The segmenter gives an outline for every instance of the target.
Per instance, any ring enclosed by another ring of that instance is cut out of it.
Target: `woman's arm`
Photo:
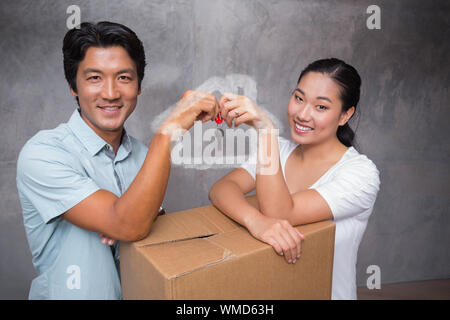
[[[255,189],[254,179],[246,177],[246,173],[244,169],[235,169],[214,184],[210,191],[209,196],[211,203],[232,219],[248,229],[249,221],[256,218],[260,213],[257,209],[250,205],[245,198],[245,194]]]
[[[259,130],[258,137],[258,160],[256,179],[256,192],[261,212],[268,217],[283,219],[287,220],[293,225],[305,224],[324,220],[332,218],[332,213],[327,203],[317,191],[313,190],[307,190],[291,194],[290,193],[283,175],[279,157],[278,133],[271,128],[270,130]]]
[[[263,214],[267,216],[279,218],[285,218],[289,217],[288,212],[290,212],[293,206],[293,201],[282,173],[282,167],[280,161],[280,155],[278,141],[278,133],[272,126],[264,130],[258,130],[258,144],[257,149],[258,155],[257,160],[256,183],[256,192],[260,209]]]
[[[255,189],[255,181],[245,169],[236,169],[215,183],[211,189],[209,195],[211,202],[222,212],[248,229],[251,234],[256,238],[272,246],[277,253],[284,256],[287,263],[294,263],[300,257],[301,251],[301,241],[304,237],[299,231],[291,226],[286,220],[267,217],[261,214],[261,212],[249,204],[245,198],[245,194]]]
[[[283,175],[279,156],[278,133],[268,115],[261,109],[250,99],[244,96],[235,95],[230,93],[225,93],[221,98],[219,102],[219,107],[223,118],[229,127],[233,126],[233,120],[236,127],[243,123],[252,126],[257,130],[258,138],[258,153],[256,183],[255,185],[260,211],[263,215],[273,218],[287,220],[293,225],[297,225],[320,221],[332,218],[331,210],[326,202],[316,190],[308,190],[291,195],[289,191]]]

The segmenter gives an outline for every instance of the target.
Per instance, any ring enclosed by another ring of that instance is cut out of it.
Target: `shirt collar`
[[[121,141],[121,145],[119,147],[117,154],[115,158],[115,162],[120,161],[128,157],[132,150],[132,145],[131,140],[126,131],[124,127],[123,130]]]
[[[81,117],[79,109],[76,109],[73,113],[69,121],[68,120],[68,125],[71,129],[76,137],[79,139],[89,152],[91,156],[95,156],[101,149],[105,147],[108,143],[95,133],[95,131],[87,125],[87,124]],[[131,142],[129,137],[124,128],[123,130],[121,144],[125,149],[127,154],[131,152]]]
[[[126,131],[124,127],[123,130],[121,141],[121,144],[125,149],[127,152],[127,153],[131,152],[132,148],[132,145],[131,140]]]

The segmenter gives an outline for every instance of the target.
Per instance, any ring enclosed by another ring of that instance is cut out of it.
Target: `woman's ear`
[[[345,125],[348,121],[353,115],[355,111],[355,107],[353,106],[346,111],[341,113],[340,119],[339,122],[339,126],[341,126]]]

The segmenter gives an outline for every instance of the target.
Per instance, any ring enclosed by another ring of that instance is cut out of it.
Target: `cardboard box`
[[[272,247],[252,237],[248,231],[224,215],[212,205],[159,216],[155,222],[147,238],[133,243],[120,242],[120,250],[122,293],[124,299],[309,299],[331,299],[331,293],[335,225],[331,220],[297,227],[306,238],[302,243],[302,257],[294,264],[289,264],[275,252]],[[257,202],[255,196],[247,200],[257,208]]]

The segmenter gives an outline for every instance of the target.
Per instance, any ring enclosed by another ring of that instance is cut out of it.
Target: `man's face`
[[[134,110],[137,103],[137,97],[140,93],[138,86],[138,79],[136,67],[134,62],[123,47],[119,46],[104,48],[91,47],[87,49],[84,59],[79,64],[76,77],[77,93],[72,90],[71,91],[74,96],[78,96],[81,110],[81,116],[92,129],[100,136],[108,135],[113,132],[121,133],[125,121]]]

